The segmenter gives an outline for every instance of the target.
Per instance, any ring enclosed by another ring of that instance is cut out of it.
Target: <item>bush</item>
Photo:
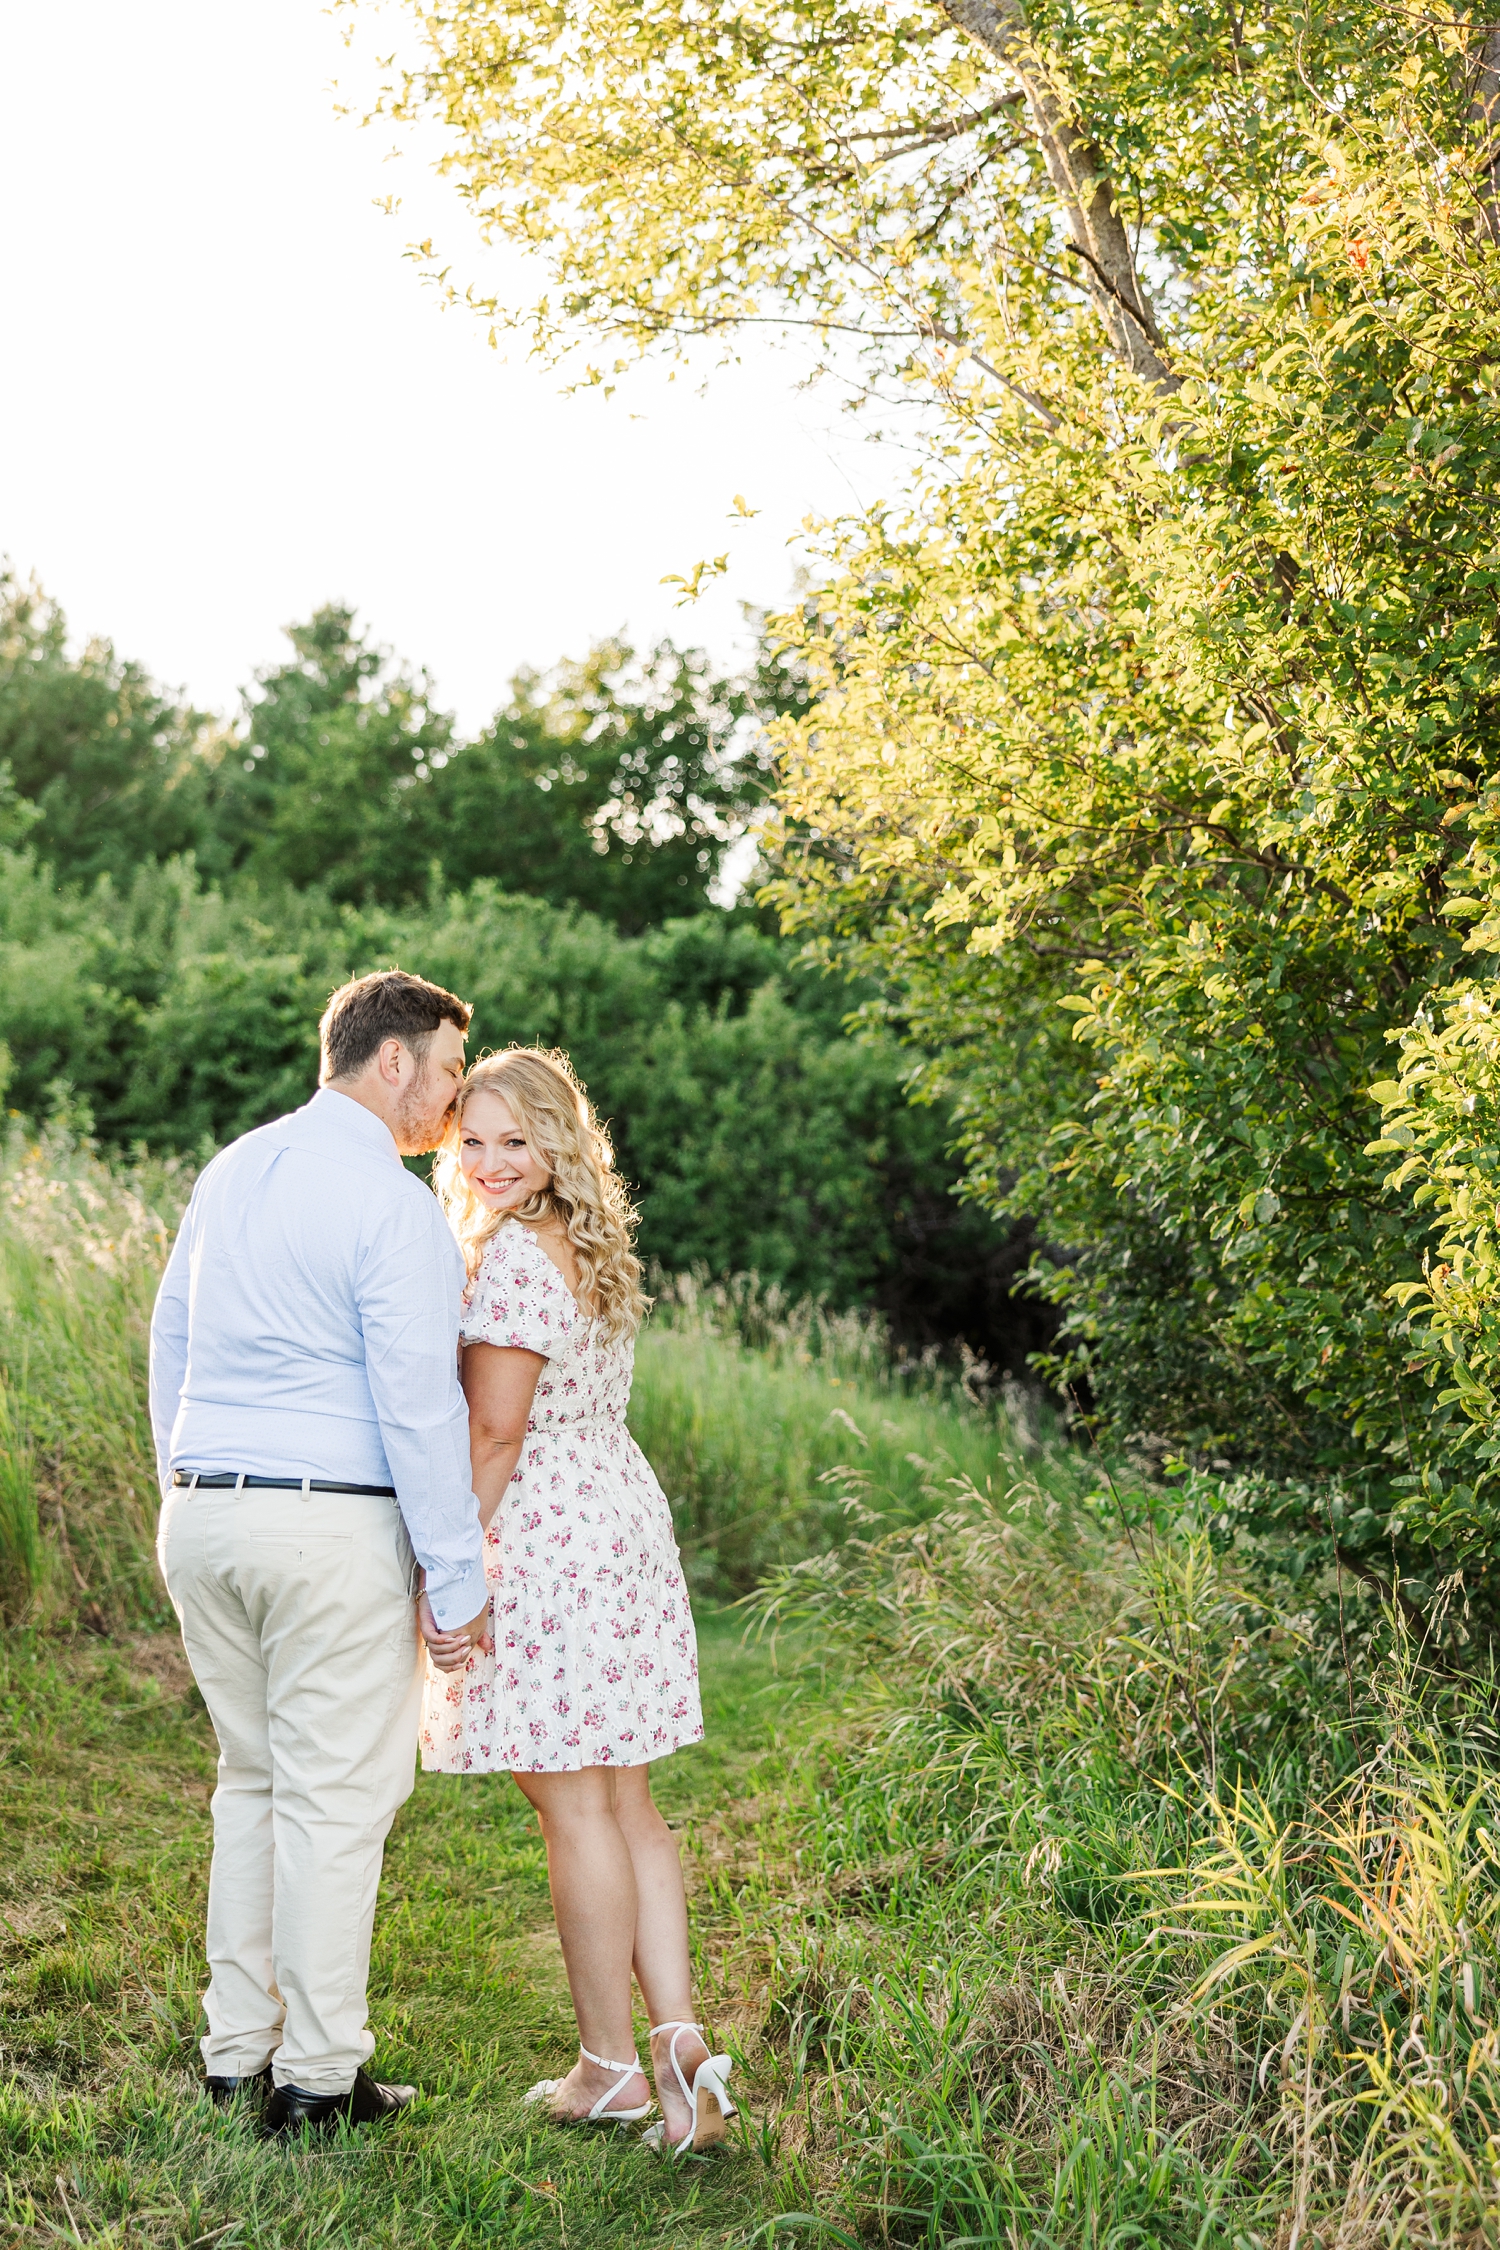
[[[1004,1291],[975,1288],[1005,1256],[1008,1232],[954,1202],[944,1119],[906,1101],[908,1059],[886,1033],[844,1036],[845,988],[795,968],[791,950],[744,918],[712,913],[627,939],[599,919],[480,883],[463,893],[436,893],[421,910],[338,907],[316,892],[201,891],[189,862],[142,868],[124,890],[105,879],[86,895],[61,886],[25,852],[0,853],[0,1035],[15,1060],[10,1097],[26,1115],[46,1115],[63,1080],[105,1143],[197,1154],[305,1101],[317,1081],[316,1023],[328,994],[345,977],[394,962],[432,977],[474,1001],[474,1051],[521,1041],[566,1047],[615,1130],[621,1165],[642,1201],[644,1252],[669,1269],[756,1270],[794,1293],[887,1302],[923,1340],[968,1328],[996,1357],[1019,1362],[1027,1338],[1007,1335]]]

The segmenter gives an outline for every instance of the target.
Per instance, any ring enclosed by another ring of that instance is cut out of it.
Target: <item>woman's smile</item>
[[[480,1190],[496,1194],[501,1194],[518,1184],[520,1175],[514,1173],[498,1174],[475,1174],[475,1184]]]
[[[475,1185],[483,1195],[507,1195],[511,1188],[517,1188],[522,1175],[517,1172],[475,1172]]]

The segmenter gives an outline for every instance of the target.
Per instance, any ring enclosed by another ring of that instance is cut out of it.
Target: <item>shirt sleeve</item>
[[[187,1370],[190,1276],[190,1237],[195,1211],[191,1202],[181,1222],[157,1295],[150,1326],[149,1405],[160,1488],[165,1491],[169,1473],[170,1442],[177,1416]]]
[[[426,1573],[426,1591],[439,1626],[454,1627],[478,1615],[488,1599],[477,1500],[472,1489],[467,1409],[457,1378],[458,1317],[463,1278],[462,1261],[434,1198],[426,1190],[403,1197],[398,1211],[387,1213],[364,1247],[357,1290],[368,1380],[398,1501],[416,1557]]]
[[[516,1222],[505,1224],[486,1246],[482,1263],[467,1297],[460,1324],[463,1341],[527,1350],[548,1358],[559,1351],[571,1322],[571,1300],[564,1284],[542,1252],[529,1257]]]

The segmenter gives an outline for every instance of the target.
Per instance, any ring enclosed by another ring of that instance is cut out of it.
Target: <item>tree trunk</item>
[[[1133,373],[1165,395],[1179,389],[1181,380],[1170,371],[1151,305],[1138,279],[1128,235],[1116,207],[1102,152],[1067,111],[1036,53],[1019,0],[939,0],[948,18],[991,52],[1016,77],[1025,93],[1049,177],[1064,209],[1073,246],[1087,270],[1084,277],[1114,353]],[[1500,102],[1500,78],[1496,79],[1496,98]]]
[[[1480,160],[1476,168],[1476,191],[1480,206],[1480,221],[1492,242],[1500,243],[1500,26],[1490,26],[1482,30],[1474,70],[1474,84],[1468,117],[1479,143]]]

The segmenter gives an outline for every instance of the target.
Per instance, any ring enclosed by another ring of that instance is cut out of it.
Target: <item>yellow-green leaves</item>
[[[698,599],[706,584],[728,572],[728,552],[711,559],[700,559],[687,575],[673,573],[664,575],[659,583],[681,588],[677,606],[681,607]]]
[[[1470,1445],[1453,1448],[1459,1454],[1495,1437],[1500,1389],[1500,1016],[1491,987],[1466,979],[1452,986],[1434,1010],[1424,1011],[1400,1041],[1401,1076],[1371,1088],[1386,1113],[1384,1132],[1370,1153],[1399,1159],[1387,1179],[1433,1215],[1437,1238],[1423,1261],[1422,1278],[1402,1281],[1389,1293],[1411,1317],[1410,1344],[1445,1402],[1457,1406],[1471,1428]],[[1488,1537],[1488,1516],[1480,1514],[1477,1528]]]
[[[813,700],[782,728],[778,901],[786,918],[878,988],[930,1057],[923,1088],[953,1104],[977,1198],[1041,1219],[1043,1280],[1065,1315],[1057,1379],[1085,1378],[1103,1415],[1197,1460],[1237,1459],[1305,1496],[1255,1515],[1310,1570],[1332,1555],[1329,1479],[1358,1494],[1340,1544],[1410,1569],[1471,1556],[1490,1511],[1488,1465],[1453,1473],[1490,1401],[1496,1234],[1490,1028],[1464,996],[1500,940],[1500,883],[1484,855],[1499,781],[1500,640],[1493,494],[1500,488],[1500,261],[1473,199],[1479,149],[1451,28],[1365,0],[1316,16],[1272,5],[1243,39],[1232,15],[1025,0],[1027,46],[1141,245],[1176,393],[1125,376],[1068,218],[1005,44],[968,38],[928,0],[454,0],[411,10],[422,43],[386,106],[440,120],[449,168],[491,234],[534,253],[548,278],[534,298],[493,309],[551,355],[601,334],[620,352],[731,340],[743,322],[802,324],[822,359],[852,349],[872,425],[911,432],[889,461],[891,500],[822,534],[814,592],[784,629]],[[687,600],[715,567],[677,578]]]

